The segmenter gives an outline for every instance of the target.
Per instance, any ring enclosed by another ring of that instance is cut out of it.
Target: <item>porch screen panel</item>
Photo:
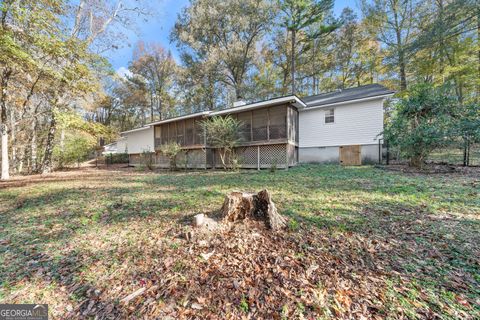
[[[155,126],[154,128],[155,136],[154,145],[155,143],[155,148],[160,146],[161,144],[161,127],[159,126]]]
[[[193,145],[194,143],[194,126],[193,119],[187,119],[185,122],[185,130],[186,134],[185,139],[185,144],[188,145]]]
[[[165,144],[168,143],[168,137],[169,135],[168,130],[168,124],[164,125],[161,126],[161,144]]]
[[[177,126],[177,143],[183,146],[184,144],[184,121],[178,121],[176,122]]]
[[[202,124],[202,120],[200,119],[195,119],[194,124],[195,142],[195,144],[204,144],[204,136],[201,124]]]
[[[169,142],[173,142],[176,141],[176,131],[175,124],[176,123],[172,122],[168,124],[169,128]]]
[[[242,124],[241,128],[239,132],[239,136],[242,142],[247,142],[251,141],[251,113],[249,112],[244,112],[242,113],[238,113],[237,117],[238,121]]]
[[[287,138],[287,129],[286,131],[287,123],[287,108],[284,106],[278,106],[269,108],[269,117],[270,121],[269,130],[269,139],[283,139]]]
[[[253,141],[260,141],[267,140],[267,126],[268,124],[267,109],[261,109],[259,110],[254,110],[253,113],[252,125],[253,129]]]

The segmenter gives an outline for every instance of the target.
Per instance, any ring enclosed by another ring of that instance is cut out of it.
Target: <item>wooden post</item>
[[[287,141],[286,150],[286,170],[290,169],[289,168],[289,145]]]
[[[194,119],[196,118],[192,119],[192,133],[193,131],[192,144],[195,145],[196,143],[196,119]]]
[[[291,137],[290,136],[290,109],[287,105],[286,120],[286,133],[287,141],[289,141]]]
[[[270,111],[269,113],[270,108],[267,108],[267,139],[269,142],[270,138]]]
[[[257,146],[257,170],[260,170],[260,146]]]
[[[177,121],[174,122],[175,126],[175,142],[179,143],[178,142],[178,130]]]
[[[203,132],[204,137],[204,141],[205,159],[205,170],[207,170],[208,162],[208,158],[207,141],[207,135],[205,129]],[[214,166],[215,160],[213,157],[212,169],[215,169],[215,164]],[[194,136],[195,134],[195,129],[194,130]],[[213,155],[214,156],[215,156],[214,152]],[[193,127],[195,128],[195,126]]]
[[[250,141],[253,141],[253,111],[250,112],[251,117],[249,118],[251,118],[250,121],[250,128],[251,126],[250,135],[251,133]]]

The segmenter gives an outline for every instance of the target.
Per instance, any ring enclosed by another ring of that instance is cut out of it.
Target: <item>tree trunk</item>
[[[54,139],[56,131],[56,121],[55,114],[56,113],[52,112],[49,131],[47,136],[45,152],[42,168],[42,173],[47,173],[51,172],[53,168],[52,159],[54,144]]]
[[[19,152],[18,163],[16,170],[16,172],[21,173],[22,173],[24,166],[25,157],[26,149],[25,147],[21,147]]]
[[[316,62],[316,56],[315,58],[316,53],[315,51],[316,47],[315,40],[312,40],[312,70],[313,74],[312,79],[312,95],[316,95],[317,93],[316,85],[317,87],[316,78],[316,69],[317,71],[315,60]]]
[[[65,128],[62,126],[60,133],[60,142],[59,140],[60,154],[59,162],[58,166],[61,168],[63,168],[64,164],[64,160],[65,142]]]
[[[17,151],[16,140],[15,119],[15,108],[10,109],[10,131],[11,139],[10,137],[11,149],[11,158],[10,167],[11,167],[14,174],[16,173],[17,165]]]
[[[295,47],[296,37],[296,33],[295,29],[292,29],[291,32],[292,33],[291,40],[291,75],[292,85],[291,83],[292,90],[291,94],[293,95],[296,93],[295,82]]]
[[[406,63],[405,59],[404,46],[401,33],[402,31],[400,25],[398,21],[398,11],[397,13],[398,8],[391,8],[393,9],[395,25],[396,42],[398,59],[399,68],[400,82],[400,87],[401,91],[405,91],[407,89],[406,72]]]
[[[226,148],[222,148],[219,152],[219,153],[224,170],[227,170],[226,159],[227,154],[227,150]]]
[[[477,46],[478,50],[477,52],[478,56],[478,60],[477,63],[478,63],[477,67],[478,72],[477,77],[478,75],[477,82],[477,102],[480,102],[480,8],[477,7]]]
[[[241,220],[250,219],[264,222],[267,228],[274,230],[279,230],[286,227],[286,219],[279,214],[268,190],[265,189],[256,194],[240,192],[233,192],[226,196],[221,209],[223,220],[227,222],[233,222]]]
[[[0,108],[0,118],[1,122],[0,124],[1,146],[2,161],[1,170],[1,180],[7,180],[10,178],[9,171],[9,165],[8,142],[8,137],[7,114],[7,107],[6,103],[7,95],[7,88],[9,79],[12,73],[11,69],[7,67],[4,69],[1,80],[1,85]]]
[[[36,173],[38,169],[37,158],[37,118],[35,115],[31,123],[32,127],[32,133],[30,143],[30,170],[32,173]]]
[[[0,127],[1,133],[1,151],[2,157],[1,176],[1,180],[6,180],[10,179],[9,170],[8,139],[8,135],[7,126],[2,120],[1,128]],[[2,118],[3,120],[3,111],[2,109]]]
[[[153,122],[154,120],[154,99],[153,94],[151,89],[150,92],[150,121]]]
[[[401,51],[399,54],[399,62],[400,80],[400,87],[401,91],[403,91],[407,90],[406,70],[405,60],[403,50],[401,50]]]
[[[424,159],[423,156],[419,155],[415,155],[417,156],[412,156],[409,162],[409,165],[416,168],[422,168],[424,163]]]

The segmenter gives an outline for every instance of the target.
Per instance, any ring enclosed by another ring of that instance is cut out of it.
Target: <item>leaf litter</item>
[[[479,279],[480,257],[476,244],[480,243],[478,232],[478,212],[475,206],[462,210],[471,222],[464,222],[457,213],[440,208],[433,215],[428,205],[396,206],[366,202],[357,216],[366,220],[356,229],[343,228],[341,215],[335,218],[335,223],[342,228],[317,227],[315,223],[296,217],[298,224],[283,232],[271,232],[261,224],[243,223],[205,233],[194,231],[187,238],[185,225],[172,215],[145,216],[113,222],[117,212],[145,210],[145,204],[131,206],[127,198],[120,194],[122,201],[112,203],[113,210],[89,232],[67,233],[80,227],[59,223],[33,230],[32,236],[19,227],[17,236],[7,232],[0,242],[2,259],[10,267],[10,261],[23,261],[8,269],[1,269],[4,280],[0,300],[11,302],[45,301],[51,304],[53,319],[74,318],[121,319],[128,318],[195,319],[200,318],[223,319],[308,319],[327,318],[350,319],[431,319],[436,318],[475,319],[480,317]],[[122,174],[116,177],[131,190],[138,185],[136,173]],[[59,242],[58,235],[68,236],[55,253],[56,242],[42,244],[45,235]],[[87,191],[86,198],[92,193],[110,194],[108,189],[97,191],[104,182],[97,182]],[[20,210],[26,210],[33,201],[24,194]],[[69,212],[68,220],[76,217],[74,209],[61,209],[62,220],[67,218],[63,212]],[[467,181],[463,186],[469,194],[476,192]],[[15,238],[30,239],[19,247]],[[319,210],[317,216],[323,219],[326,213]],[[334,206],[337,202],[327,200],[328,206]],[[169,201],[167,210],[171,209],[173,201]],[[48,195],[51,202],[56,198]]]

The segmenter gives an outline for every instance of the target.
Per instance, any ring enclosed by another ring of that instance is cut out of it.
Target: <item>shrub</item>
[[[105,157],[105,162],[108,164],[115,164],[128,163],[129,161],[129,157],[128,153],[118,153],[116,154],[112,153],[110,154],[106,154]]]
[[[274,159],[271,164],[270,168],[270,172],[273,173],[275,173],[277,170],[277,161],[278,160]]]
[[[235,156],[234,151],[235,146],[240,142],[239,133],[244,124],[230,116],[226,116],[224,117],[214,117],[204,121],[202,127],[209,145],[215,148],[218,148],[220,152],[220,156],[224,169],[232,168],[232,165],[238,167],[238,160]],[[235,164],[232,160],[237,161]]]
[[[78,166],[81,162],[86,161],[93,150],[96,142],[91,136],[82,132],[78,131],[79,132],[68,132],[65,137],[63,148],[59,145],[55,146],[53,156],[54,160],[59,168],[63,168],[61,167],[77,164]]]
[[[229,157],[230,169],[233,171],[237,171],[239,170],[241,165],[242,159],[237,153],[232,150]]]
[[[407,96],[403,98],[396,104],[394,112],[384,131],[384,136],[388,143],[398,147],[402,155],[408,159],[411,166],[419,167],[423,166],[425,160],[432,151],[443,146],[449,141],[449,137],[453,130],[454,126],[455,110],[457,110],[457,101],[449,92],[448,87],[435,88],[429,84],[424,84],[412,87]]]
[[[182,150],[180,145],[176,142],[171,142],[161,145],[160,149],[163,154],[169,158],[170,162],[170,168],[171,170],[175,170],[177,166],[176,163],[176,158],[179,152]]]
[[[154,162],[153,157],[154,157],[154,153],[149,151],[143,151],[141,155],[141,161],[140,161],[142,165],[150,170],[153,170],[154,166]]]

